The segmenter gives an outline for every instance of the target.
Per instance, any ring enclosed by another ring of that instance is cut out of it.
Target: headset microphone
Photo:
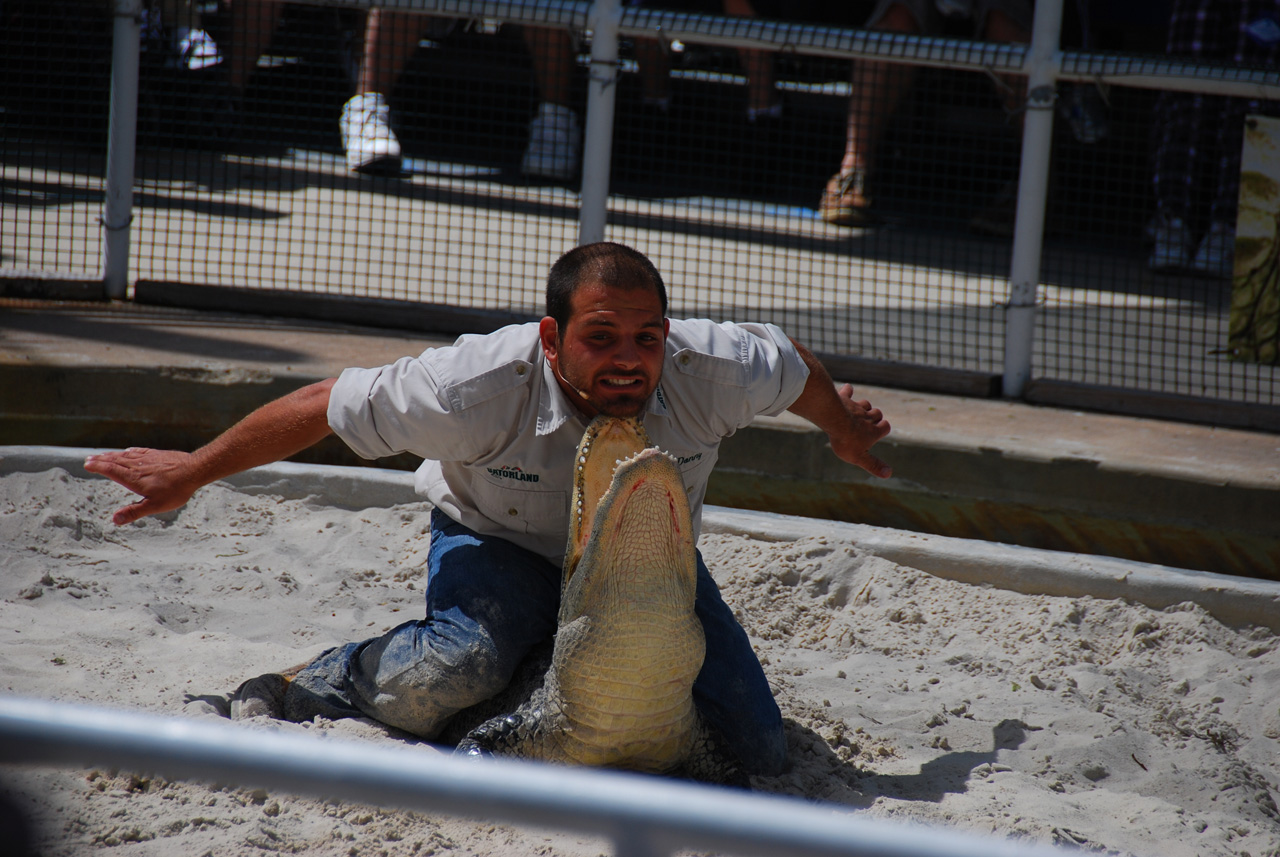
[[[585,392],[577,387],[567,380],[559,370],[557,366],[552,368],[557,377],[566,385],[575,392],[583,399],[590,402],[590,396]]]

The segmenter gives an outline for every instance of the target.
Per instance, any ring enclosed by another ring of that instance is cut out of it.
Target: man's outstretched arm
[[[330,393],[335,378],[307,386],[259,408],[209,443],[194,452],[133,448],[90,456],[85,463],[85,470],[108,477],[139,495],[140,499],[115,511],[113,523],[124,525],[146,516],[173,510],[185,504],[197,490],[210,483],[253,467],[282,460],[315,444],[330,434],[327,413]]]
[[[827,433],[835,454],[844,461],[859,466],[874,476],[886,478],[892,475],[892,468],[869,451],[874,444],[889,434],[891,425],[885,420],[882,412],[865,400],[854,401],[851,386],[847,384],[837,390],[829,374],[815,356],[801,344],[792,340],[809,369],[809,375],[803,392],[788,410],[808,420]]]

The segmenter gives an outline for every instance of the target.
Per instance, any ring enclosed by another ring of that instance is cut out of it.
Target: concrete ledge
[[[1275,580],[1280,578],[1280,534],[1275,517],[1280,491],[1271,469],[1257,467],[1257,458],[1202,464],[1182,451],[1198,449],[1199,438],[1188,438],[1157,455],[1143,455],[1143,442],[1153,447],[1167,438],[1136,435],[1125,448],[1062,439],[1051,432],[1069,435],[1068,414],[1060,416],[1060,428],[1046,424],[1027,425],[1024,431],[1035,443],[1020,443],[1010,437],[982,438],[979,430],[928,433],[897,429],[874,450],[895,467],[893,479],[877,480],[835,458],[822,432],[790,414],[757,421],[725,441],[709,487],[708,501],[725,506],[1087,554]],[[953,408],[957,425],[976,409],[993,410],[968,419],[995,426],[1008,421],[1008,405],[962,400],[941,405]]]
[[[280,462],[239,473],[222,481],[249,495],[270,494],[293,500],[315,498],[338,508],[354,510],[426,501],[415,493],[413,472],[380,468],[306,464],[289,462]],[[77,477],[96,479],[105,478],[85,471],[83,464],[86,457],[107,449],[48,446],[0,446],[0,475],[15,472],[37,472],[60,468]]]
[[[1225,625],[1259,625],[1280,633],[1280,582],[1256,580],[1119,559],[924,534],[885,528],[708,506],[703,531],[746,535],[750,537],[781,541],[817,536],[849,542],[874,555],[945,578],[975,585],[988,585],[1025,594],[1129,600],[1158,610],[1188,601],[1198,604]]]
[[[909,532],[896,529],[706,506],[703,522],[704,532],[736,534],[767,541],[786,541],[817,536],[849,542],[870,554],[941,577],[976,585],[988,585],[1025,594],[1131,600],[1158,609],[1189,601],[1200,605],[1218,620],[1231,625],[1258,625],[1280,633],[1280,582],[1254,580],[1126,560]],[[331,505],[350,509],[423,502],[413,489],[413,474],[404,471],[281,462],[251,470],[225,481],[250,494],[272,493],[287,499],[316,498]],[[0,475],[13,472],[38,472],[59,467],[78,477],[93,477],[83,469],[84,458],[100,449],[41,446],[0,446]]]

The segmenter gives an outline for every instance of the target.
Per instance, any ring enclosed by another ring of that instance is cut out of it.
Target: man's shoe
[[[340,120],[340,129],[348,167],[354,171],[368,173],[389,173],[398,174],[401,170],[401,147],[390,125],[390,109],[380,93],[366,93],[355,96],[345,103]]]
[[[1154,224],[1154,247],[1148,262],[1148,269],[1157,272],[1177,272],[1187,270],[1191,259],[1190,250],[1191,243],[1189,229],[1182,219],[1174,217],[1159,217]]]
[[[284,675],[276,673],[268,673],[246,681],[232,693],[230,701],[230,720],[241,720],[253,717],[264,716],[276,719],[283,719],[284,709],[284,696],[289,681]]]
[[[527,176],[563,181],[577,178],[580,168],[582,141],[582,134],[578,116],[570,107],[545,102],[540,105],[537,115],[531,120],[528,146],[523,157],[521,171]]]
[[[825,186],[819,205],[819,218],[832,225],[854,227],[863,226],[873,223],[875,219],[869,210],[870,201],[865,192],[865,187],[867,175],[864,169],[843,170],[830,178]]]
[[[1231,225],[1223,221],[1213,220],[1190,265],[1192,271],[1205,276],[1219,278],[1230,278],[1233,274],[1235,235]]]

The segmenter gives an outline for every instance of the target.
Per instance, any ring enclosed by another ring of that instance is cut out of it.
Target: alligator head
[[[513,713],[496,717],[473,730],[459,745],[459,752],[476,755],[496,754],[580,764],[603,765],[655,772],[687,771],[702,778],[723,779],[732,766],[728,761],[693,759],[721,752],[695,709],[691,690],[703,661],[706,646],[701,624],[695,615],[696,565],[692,521],[683,481],[672,457],[651,447],[644,429],[635,419],[598,417],[588,427],[574,459],[575,477],[558,628],[549,667],[538,690]]]

